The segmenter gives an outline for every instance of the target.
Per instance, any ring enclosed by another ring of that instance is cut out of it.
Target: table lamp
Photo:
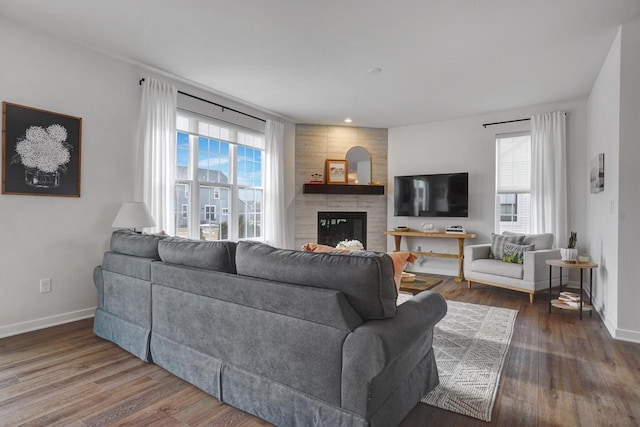
[[[112,224],[112,228],[123,228],[132,229],[134,232],[138,228],[152,227],[157,226],[155,222],[144,202],[124,202],[121,206]]]

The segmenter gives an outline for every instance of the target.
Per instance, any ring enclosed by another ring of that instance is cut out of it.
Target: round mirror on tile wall
[[[348,167],[348,184],[369,185],[371,182],[371,158],[369,152],[364,147],[356,146],[349,149],[346,156]]]

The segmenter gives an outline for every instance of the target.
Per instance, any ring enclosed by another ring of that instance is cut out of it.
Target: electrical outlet
[[[51,292],[52,288],[52,283],[51,278],[47,278],[43,279],[40,279],[40,293],[46,293]]]

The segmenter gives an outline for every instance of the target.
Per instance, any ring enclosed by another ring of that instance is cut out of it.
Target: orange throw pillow
[[[394,281],[398,290],[400,286],[402,277],[402,273],[407,262],[414,262],[417,258],[415,255],[409,252],[386,252],[392,258],[394,269]],[[337,249],[333,247],[325,245],[313,243],[308,243],[302,246],[302,250],[306,251],[321,252],[340,252],[345,253],[352,251],[345,249]]]
[[[346,249],[339,249],[329,246],[320,244],[312,243],[308,243],[302,246],[302,250],[306,251],[319,252],[337,252],[346,253],[351,252],[350,250]]]

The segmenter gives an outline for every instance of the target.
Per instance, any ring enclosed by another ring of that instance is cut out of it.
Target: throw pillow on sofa
[[[521,245],[524,239],[524,235],[503,235],[492,233],[491,236],[491,245],[489,257],[498,260],[502,260],[504,253],[504,247],[506,243],[511,243]]]
[[[398,290],[400,287],[402,277],[402,273],[407,262],[412,262],[418,258],[415,255],[409,252],[397,252],[386,252],[392,258],[394,269],[394,281]],[[302,250],[306,251],[321,252],[331,252],[346,253],[351,251],[347,249],[338,249],[325,245],[313,243],[308,243],[302,246]]]
[[[524,258],[524,252],[529,251],[535,250],[535,245],[532,244],[528,245],[519,245],[508,242],[506,242],[504,246],[504,253],[502,259],[503,262],[507,262],[519,264],[523,264]]]
[[[539,234],[524,234],[524,239],[522,244],[526,245],[533,244],[535,245],[535,250],[544,250],[553,248],[554,238],[554,233],[541,233]],[[517,233],[506,231],[505,230],[502,234],[506,236],[512,235],[523,235],[521,233]]]

